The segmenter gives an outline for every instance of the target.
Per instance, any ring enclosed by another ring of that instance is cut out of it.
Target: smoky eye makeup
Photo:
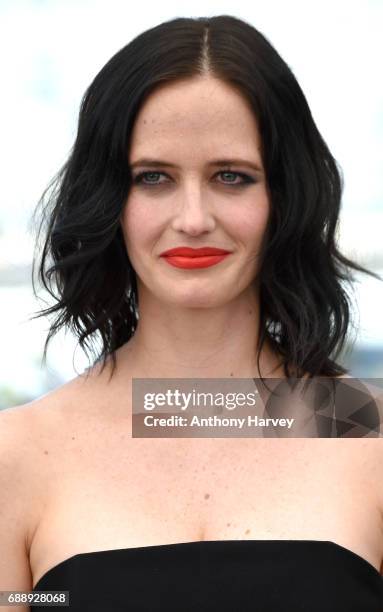
[[[228,169],[223,169],[215,174],[214,176],[221,176],[224,181],[218,181],[218,184],[231,187],[242,187],[246,185],[253,184],[257,182],[254,178],[245,173]],[[168,181],[160,181],[159,183],[158,177],[163,176],[170,178],[167,173],[159,171],[151,170],[149,171],[143,171],[132,176],[133,183],[145,187],[155,187],[169,184]],[[226,181],[224,176],[234,177],[234,179]],[[238,178],[241,182],[236,182]]]

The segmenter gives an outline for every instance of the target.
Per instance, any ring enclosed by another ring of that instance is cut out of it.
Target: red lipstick
[[[171,265],[181,268],[191,269],[208,267],[216,264],[223,260],[231,252],[226,250],[210,247],[205,247],[196,249],[188,247],[177,247],[161,253],[161,256]]]

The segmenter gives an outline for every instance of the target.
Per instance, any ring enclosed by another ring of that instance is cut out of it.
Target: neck
[[[257,345],[259,330],[259,301],[255,292],[247,292],[239,296],[232,302],[217,307],[201,308],[191,308],[162,302],[146,296],[139,301],[139,321],[134,337],[117,352],[118,364],[132,376],[154,378],[223,378],[284,377],[280,357],[271,350],[270,343],[266,341],[259,355],[259,369],[257,365]]]

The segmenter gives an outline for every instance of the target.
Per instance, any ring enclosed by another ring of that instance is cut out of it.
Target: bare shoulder
[[[0,540],[1,544],[0,567],[0,585],[3,590],[30,590],[32,586],[32,578],[29,555],[31,542],[42,510],[47,479],[44,474],[49,462],[43,461],[44,449],[40,442],[46,437],[46,432],[59,431],[59,427],[51,427],[62,410],[63,403],[74,393],[74,387],[79,388],[80,380],[76,383],[72,382],[32,402],[0,410]],[[16,606],[15,611],[21,608]]]
[[[31,590],[32,579],[29,562],[28,547],[28,536],[34,509],[32,490],[33,486],[30,477],[30,453],[32,433],[29,408],[25,405],[11,408],[0,411],[0,537],[2,554],[0,560],[0,583],[3,590]]]
[[[11,427],[20,428],[20,430],[44,426],[44,423],[48,423],[51,419],[58,418],[62,411],[64,410],[68,413],[80,406],[90,404],[101,390],[102,384],[98,369],[94,367],[81,374],[39,397],[25,404],[4,409],[0,411],[0,420]]]
[[[30,404],[24,404],[4,409],[0,411],[0,452],[2,472],[3,478],[6,471],[6,466],[11,466],[22,465],[26,458],[26,454],[33,438],[33,411]]]
[[[9,462],[12,458],[34,474],[29,474],[30,482],[34,479],[42,481],[45,475],[48,479],[53,457],[65,457],[65,449],[69,449],[66,441],[71,440],[75,432],[78,439],[88,437],[90,429],[94,430],[95,426],[102,427],[108,413],[105,409],[111,392],[107,382],[108,378],[103,372],[101,375],[99,366],[94,366],[87,371],[31,402],[0,411],[0,443],[3,450],[2,455],[7,455]],[[48,453],[50,460],[46,461]]]
[[[77,378],[30,402],[0,410],[0,457],[1,475],[3,479],[9,474],[13,476],[25,472],[26,477],[21,480],[29,480],[32,462],[37,459],[36,452],[40,435],[54,422],[58,420],[65,406],[71,407],[73,400],[81,391],[84,386],[83,379]],[[22,481],[12,477],[15,484]]]
[[[91,399],[95,394],[94,386],[98,384],[96,374],[92,372],[90,376],[80,375],[46,394],[28,403],[0,410],[0,454],[3,479],[6,473],[12,473],[11,467],[16,468],[20,471],[25,470],[31,470],[31,466],[38,460],[39,440],[48,434],[51,436],[55,430],[58,438],[63,424],[80,411],[80,407],[91,404]]]
[[[32,446],[34,432],[32,415],[29,404],[25,404],[6,409],[0,410],[0,490],[4,493],[6,490],[8,499],[16,501],[21,499],[27,485],[28,479],[28,468],[30,456],[29,452]]]

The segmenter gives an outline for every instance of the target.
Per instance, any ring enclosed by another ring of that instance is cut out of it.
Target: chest
[[[31,569],[37,577],[57,562],[79,552],[199,540],[258,539],[307,539],[332,540],[354,551],[379,569],[383,550],[382,526],[378,492],[380,468],[375,449],[376,441],[367,440],[233,439],[158,440],[132,439],[122,433],[88,432],[68,437],[59,445],[46,448],[45,461],[40,470],[46,480],[44,499],[30,550]]]

